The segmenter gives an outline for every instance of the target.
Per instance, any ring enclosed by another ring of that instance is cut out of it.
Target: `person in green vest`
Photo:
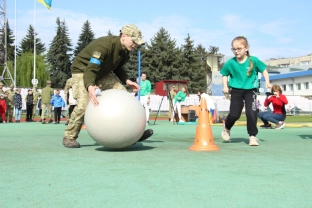
[[[53,94],[54,96],[54,91],[51,87],[51,82],[52,81],[48,80],[46,82],[46,87],[42,89],[41,101],[42,109],[41,120],[42,124],[46,124],[47,122],[45,120],[45,113],[47,109],[48,115],[48,122],[49,124],[53,122],[52,117],[52,107],[50,103],[50,99],[51,101]]]
[[[149,107],[150,101],[151,85],[150,81],[145,78],[147,78],[147,74],[144,72],[141,73],[140,90],[140,101],[144,108],[145,108],[145,112],[146,116],[147,126],[149,123]]]

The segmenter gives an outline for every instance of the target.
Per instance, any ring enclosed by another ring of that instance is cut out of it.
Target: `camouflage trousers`
[[[73,74],[72,76],[73,80],[74,78],[72,87],[73,93],[73,97],[77,100],[77,104],[72,113],[69,119],[69,122],[65,131],[64,136],[70,138],[77,139],[82,126],[84,122],[84,117],[85,111],[90,99],[87,91],[85,88],[83,80],[83,74]],[[97,82],[96,84],[97,86],[101,86],[101,91],[107,90],[110,89],[115,89],[126,90],[126,89],[119,81],[113,73],[110,73],[104,77]]]
[[[12,122],[14,111],[14,106],[12,105],[7,105],[6,113],[5,114],[6,120],[9,120],[7,121]]]
[[[42,102],[42,111],[41,118],[42,122],[44,121],[45,117],[46,109],[48,112],[48,119],[51,120],[52,120],[52,108],[51,104],[43,104]]]
[[[37,110],[37,103],[34,103],[33,106],[33,114],[32,118],[35,118]]]

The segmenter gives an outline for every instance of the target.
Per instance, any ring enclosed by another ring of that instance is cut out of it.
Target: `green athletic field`
[[[310,122],[300,123],[287,122],[286,128],[281,130],[269,129],[259,129],[259,147],[248,147],[248,138],[244,121],[238,122],[231,131],[232,143],[223,143],[221,137],[221,125],[213,125],[212,130],[215,143],[221,150],[214,152],[199,152],[187,150],[193,143],[197,125],[175,125],[167,121],[158,121],[151,120],[149,127],[154,130],[154,135],[149,139],[123,150],[115,151],[99,146],[88,136],[86,130],[82,130],[78,140],[83,146],[79,149],[67,149],[61,144],[65,127],[64,122],[59,125],[51,124],[43,125],[39,122],[29,123],[14,123],[0,124],[0,208],[23,207],[71,207],[130,207],[141,208],[210,207],[312,207],[312,168],[311,164],[312,152],[312,126]]]

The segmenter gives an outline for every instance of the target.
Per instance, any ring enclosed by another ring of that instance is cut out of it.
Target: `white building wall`
[[[285,91],[283,90],[283,94],[288,95],[307,96],[312,96],[312,76],[306,76],[304,77],[297,77],[285,79],[277,80],[271,80],[271,84],[273,85],[275,84],[281,86],[282,88],[283,89],[282,85],[286,85],[286,89]],[[308,84],[309,89],[305,89],[305,83],[309,83]],[[297,83],[301,85],[301,89],[298,89]],[[290,89],[290,85],[293,84],[293,90]]]

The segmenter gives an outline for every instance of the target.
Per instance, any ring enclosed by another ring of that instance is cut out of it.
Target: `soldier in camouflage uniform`
[[[34,97],[33,104],[33,114],[32,118],[34,119],[36,115],[37,106],[38,98],[40,94],[40,93],[37,89],[37,85],[33,85],[33,91],[32,89],[33,93],[33,99]],[[33,119],[32,121],[34,121]]]
[[[41,98],[42,109],[41,120],[42,124],[46,124],[45,117],[45,113],[47,109],[48,111],[48,123],[52,123],[53,122],[52,117],[52,107],[50,103],[50,101],[52,97],[54,94],[54,90],[49,86],[51,86],[51,82],[52,81],[48,80],[46,82],[46,87],[42,89],[42,93]]]
[[[7,108],[6,115],[6,119],[8,119],[8,122],[12,123],[13,121],[12,122],[14,111],[14,98],[15,92],[13,88],[14,88],[14,84],[11,84],[9,89],[4,93],[7,94],[6,100]]]
[[[84,115],[87,104],[90,100],[94,105],[98,105],[98,101],[95,94],[95,90],[101,85],[103,90],[114,89],[126,90],[124,86],[120,82],[120,81],[126,84],[134,90],[138,90],[139,88],[138,84],[128,79],[128,76],[122,67],[130,59],[130,53],[136,46],[145,44],[140,31],[135,25],[130,24],[123,27],[120,32],[120,36],[108,36],[99,38],[93,41],[80,52],[75,58],[71,67],[73,82],[72,88],[73,92],[73,97],[77,100],[77,104],[72,113],[64,135],[63,142],[64,146],[68,148],[79,148],[80,144],[76,140],[81,129],[81,127],[84,121]]]

